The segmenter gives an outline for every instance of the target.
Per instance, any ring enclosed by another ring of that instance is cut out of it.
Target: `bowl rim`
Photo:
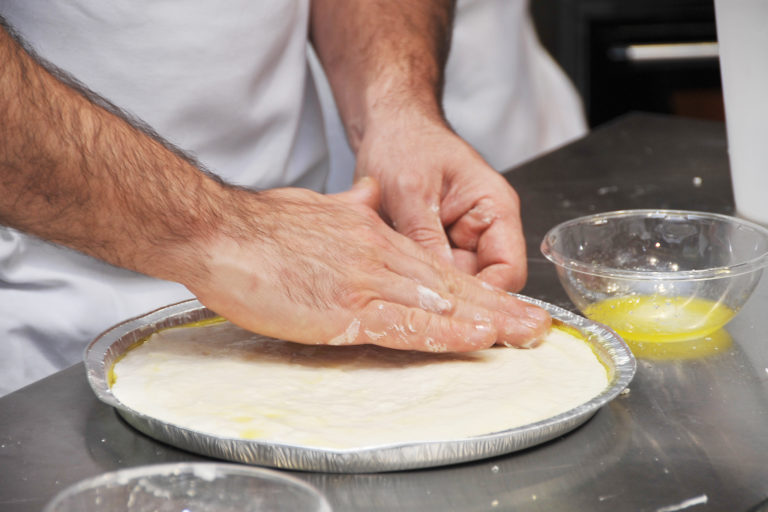
[[[142,478],[190,476],[197,479],[206,480],[225,479],[232,476],[239,476],[271,483],[303,492],[317,502],[317,510],[323,512],[331,512],[331,507],[324,495],[317,487],[306,481],[297,477],[274,469],[219,461],[182,461],[178,462],[155,463],[136,466],[119,468],[82,479],[62,489],[48,501],[42,512],[54,512],[63,504],[80,493],[104,487],[118,487],[127,485],[131,482]]]
[[[646,281],[665,280],[703,280],[738,276],[761,269],[768,264],[768,250],[757,256],[731,265],[700,269],[677,271],[643,271],[624,269],[609,266],[583,262],[567,258],[553,249],[552,238],[556,233],[569,226],[599,220],[609,220],[617,218],[638,217],[650,218],[659,217],[701,217],[725,222],[751,229],[758,233],[768,242],[768,228],[742,218],[724,214],[690,210],[668,209],[622,209],[585,215],[562,222],[549,229],[542,239],[540,250],[544,257],[556,265],[566,269],[596,276],[608,276],[619,279],[629,279]]]

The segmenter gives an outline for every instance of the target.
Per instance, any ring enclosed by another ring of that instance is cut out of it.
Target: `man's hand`
[[[470,147],[450,130],[440,119],[435,120],[401,113],[398,120],[368,129],[358,151],[356,175],[373,177],[380,182],[382,189],[382,212],[397,231],[418,242],[442,260],[497,287],[518,292],[524,284],[526,276],[525,244],[519,214],[519,203],[516,193],[500,175],[495,171]]]
[[[225,220],[218,235],[184,246],[188,258],[205,252],[204,271],[187,278],[186,283],[205,305],[245,328],[268,335],[304,343],[341,345],[370,343],[395,348],[437,352],[477,350],[498,343],[528,347],[545,334],[550,324],[546,313],[485,284],[439,260],[409,238],[393,231],[376,213],[379,191],[374,180],[364,178],[351,192],[327,197],[306,190],[279,189],[258,193],[236,191],[221,219]]]
[[[454,3],[449,0],[426,0],[422,2],[360,2],[352,0],[317,0],[312,3],[311,37],[330,82],[350,144],[357,156],[356,177],[371,176],[380,183],[382,191],[381,212],[394,228],[427,249],[440,261],[477,277],[479,281],[506,290],[521,290],[526,278],[525,246],[519,215],[519,199],[506,181],[448,127],[441,111],[442,71],[448,51]],[[543,311],[538,317],[537,329],[549,324]],[[530,328],[521,321],[518,325],[521,334]]]
[[[526,262],[516,194],[502,178],[447,126],[440,105],[444,64],[448,54],[454,6],[452,0],[426,0],[422,2],[360,2],[352,0],[316,0],[312,5],[310,35],[330,82],[350,144],[357,156],[357,176],[373,176],[382,186],[382,212],[397,230],[423,245],[444,261],[454,263],[459,268],[503,289],[520,290],[526,278]]]

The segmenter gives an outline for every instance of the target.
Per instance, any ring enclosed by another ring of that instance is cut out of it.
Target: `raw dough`
[[[134,410],[174,425],[219,437],[253,439],[289,444],[334,449],[349,449],[397,443],[458,439],[522,426],[562,413],[592,399],[607,387],[607,371],[584,341],[556,327],[540,347],[526,350],[500,347],[464,354],[440,354],[399,351],[372,346],[350,346],[334,347],[301,345],[257,336],[226,323],[162,330],[115,363],[113,393],[123,403]]]

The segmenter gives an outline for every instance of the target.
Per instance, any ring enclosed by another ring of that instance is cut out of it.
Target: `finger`
[[[476,277],[492,285],[505,290],[517,292],[524,287],[527,276],[527,263],[525,251],[525,241],[516,221],[499,217],[481,236],[478,245],[477,255],[478,261],[477,265],[480,270]]]
[[[462,249],[454,248],[452,250],[454,262],[457,269],[469,275],[476,275],[479,271],[477,263],[476,252]]]
[[[487,283],[500,288],[514,292],[518,292],[523,289],[525,282],[525,276],[527,272],[527,266],[524,264],[512,265],[504,263],[488,265],[476,274],[477,278]]]
[[[439,199],[423,200],[415,194],[407,201],[398,201],[388,207],[388,215],[397,231],[414,241],[444,262],[452,264],[453,258],[450,245],[440,215]]]
[[[354,344],[369,343],[386,347],[404,350],[414,350],[432,352],[461,352],[472,351],[490,347],[496,342],[496,331],[490,324],[480,321],[469,321],[459,318],[444,316],[420,309],[383,301],[373,301],[361,313],[359,329]]]
[[[549,331],[552,320],[546,311],[538,307],[517,299],[502,291],[485,284],[471,277],[452,270],[455,275],[448,277],[456,280],[458,284],[449,284],[445,282],[436,282],[434,288],[405,277],[394,275],[388,276],[375,286],[384,301],[398,304],[466,322],[492,325],[497,335],[496,342],[507,346],[526,347],[535,346]]]
[[[539,307],[520,300],[500,289],[471,277],[460,276],[460,280],[454,282],[451,294],[446,296],[447,300],[456,302],[451,314],[458,317],[489,320],[497,331],[497,343],[508,346],[524,347],[525,348],[535,346],[544,338],[551,328],[551,318],[548,312]]]
[[[488,200],[483,200],[474,205],[471,209],[464,213],[449,229],[450,238],[457,247],[471,251],[477,250],[479,240],[482,235],[500,215],[495,210],[492,203]]]
[[[460,216],[452,225],[449,231],[450,238],[459,249],[476,253],[475,271],[481,279],[493,285],[507,290],[518,291],[522,288],[525,282],[527,271],[525,252],[525,242],[517,208],[511,198],[509,202],[490,198],[486,198],[475,204],[471,209]],[[462,260],[465,265],[470,261],[465,256]]]
[[[498,308],[481,306],[474,302],[462,300],[457,300],[453,313],[454,317],[466,319],[470,318],[476,322],[490,323],[497,331],[496,343],[502,345],[510,347],[529,348],[537,346],[550,330],[551,324],[551,318],[547,312],[540,308],[516,301],[510,303],[500,304]]]
[[[469,322],[479,317],[490,320],[499,334],[499,344],[518,346],[533,346],[550,331],[551,319],[548,313],[540,308],[514,298],[501,288],[493,285],[493,275],[484,281],[465,273],[451,265],[442,264],[420,248],[412,241],[394,233],[392,241],[406,257],[388,259],[387,268],[392,272],[373,283],[373,288],[379,291],[383,299],[413,307],[420,307],[439,314],[453,314]],[[500,264],[483,269],[487,273],[498,271],[502,276],[501,281],[511,271]],[[442,300],[448,301],[450,306],[443,305]],[[468,251],[465,258],[472,259]]]
[[[380,188],[378,183],[375,179],[366,176],[355,182],[351,189],[348,191],[329,195],[347,204],[354,204],[363,205],[368,207],[375,211],[379,210],[380,200]]]

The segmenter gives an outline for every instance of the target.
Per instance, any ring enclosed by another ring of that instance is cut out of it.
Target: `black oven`
[[[720,120],[724,119],[718,60],[713,0],[532,0],[531,6],[543,42],[573,81],[583,98],[590,125],[595,126],[628,111],[638,110]]]

